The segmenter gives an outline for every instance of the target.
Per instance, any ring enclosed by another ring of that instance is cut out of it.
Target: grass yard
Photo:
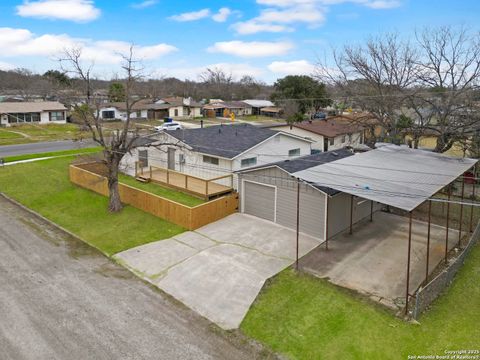
[[[70,150],[58,151],[32,154],[28,154],[12,156],[3,158],[6,163],[25,160],[36,159],[45,157],[62,156],[82,154],[89,154],[98,152],[103,148],[99,147],[95,147],[93,148],[76,149]]]
[[[420,318],[421,325],[407,323],[395,317],[379,306],[373,304],[329,283],[305,274],[297,274],[291,269],[286,270],[273,279],[265,288],[242,323],[241,328],[246,334],[262,342],[273,349],[295,359],[407,359],[407,355],[444,355],[444,350],[479,349],[480,327],[480,245],[477,243],[449,290],[433,304],[431,309]]]
[[[167,188],[154,183],[142,183],[134,179],[133,177],[121,174],[120,173],[119,180],[120,182],[131,186],[160,196],[177,202],[188,206],[193,207],[204,203],[205,201],[185,193]]]
[[[106,254],[111,255],[124,250],[150,242],[168,238],[185,230],[181,227],[132,207],[126,206],[120,214],[110,214],[107,209],[108,198],[76,186],[70,183],[68,176],[68,165],[75,157],[63,157],[59,158],[15,165],[0,168],[0,191],[15,199],[24,205],[34,210],[80,237]]]
[[[80,132],[78,125],[72,124],[48,124],[44,125],[36,124],[23,124],[21,125],[13,126],[8,128],[0,129],[0,145],[7,145],[38,142],[60,140],[66,140],[84,138],[88,138],[90,134],[87,132]]]

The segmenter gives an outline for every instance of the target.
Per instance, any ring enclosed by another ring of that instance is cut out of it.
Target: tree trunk
[[[120,159],[117,154],[109,154],[107,157],[108,178],[109,198],[109,212],[117,212],[121,211],[123,207],[121,202],[120,197],[118,186],[118,175]]]

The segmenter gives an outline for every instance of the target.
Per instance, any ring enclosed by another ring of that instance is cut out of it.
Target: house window
[[[329,145],[332,146],[335,144],[335,139],[334,138],[330,138],[329,141]]]
[[[140,110],[138,111],[136,111],[136,117],[139,118],[143,115],[142,114]]]
[[[11,114],[8,114],[7,119],[8,117],[8,123],[13,123],[34,122],[39,122],[40,120],[40,113],[15,113]]]
[[[289,150],[288,155],[289,157],[296,156],[300,155],[300,148],[295,148],[297,149],[293,149]]]
[[[344,134],[342,137],[341,143],[345,143],[346,140],[346,136]]]
[[[174,116],[177,117],[179,116],[179,112],[178,109],[175,109],[174,112]]]
[[[59,112],[54,111],[49,113],[50,117],[50,121],[61,121],[65,120],[64,113],[63,111],[57,111]]]
[[[184,164],[186,160],[185,159],[185,155],[182,153],[180,153],[179,156],[179,162],[180,164]]]
[[[349,142],[351,143],[352,141],[352,134],[349,134],[348,137]]]
[[[251,157],[253,158],[249,158],[243,159],[241,161],[241,166],[242,168],[245,167],[253,166],[257,164],[257,158],[255,157]]]
[[[203,162],[206,163],[214,165],[219,165],[219,160],[218,158],[205,155],[203,157]]]
[[[115,111],[109,110],[104,110],[106,111],[102,111],[102,118],[105,119],[114,119],[115,117]]]

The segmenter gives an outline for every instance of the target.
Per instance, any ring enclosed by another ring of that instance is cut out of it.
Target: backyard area
[[[87,242],[109,256],[127,249],[154,241],[165,239],[181,233],[186,229],[127,205],[119,214],[112,214],[107,211],[108,198],[76,186],[71,183],[68,176],[68,166],[75,157],[63,157],[59,158],[3,167],[0,168],[0,191],[82,238]],[[202,201],[187,195],[165,189],[162,196],[181,196],[177,201],[193,202]],[[142,187],[143,185],[133,180],[136,186]]]
[[[272,279],[257,299],[240,328],[248,335],[262,342],[275,351],[282,353],[293,359],[406,359],[408,355],[444,355],[445,350],[478,349],[478,340],[480,336],[480,286],[480,246],[477,244],[451,286],[445,294],[434,303],[429,311],[419,318],[419,323],[408,323],[395,317],[382,306],[376,305],[366,298],[334,285],[327,281],[289,269]]]

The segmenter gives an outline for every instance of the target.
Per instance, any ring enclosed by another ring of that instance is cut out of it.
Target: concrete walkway
[[[142,277],[160,288],[224,329],[233,329],[238,327],[267,279],[294,263],[296,251],[296,235],[292,230],[255,217],[243,214],[233,215],[192,232],[187,232],[169,239],[152,243],[131,249],[115,255],[116,259]],[[302,234],[300,240],[300,256],[303,256],[319,245],[319,240]]]

